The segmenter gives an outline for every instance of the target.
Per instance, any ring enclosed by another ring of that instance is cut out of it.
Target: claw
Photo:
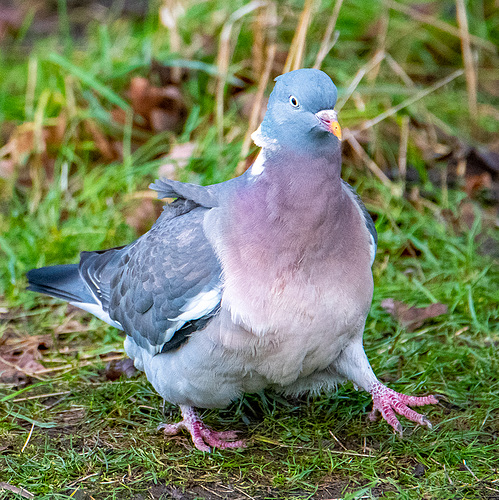
[[[188,431],[192,438],[194,446],[201,451],[208,452],[212,451],[210,447],[222,449],[231,448],[238,448],[247,447],[244,440],[233,441],[237,436],[237,431],[230,431],[218,432],[213,430],[204,424],[201,418],[192,407],[180,406],[183,418],[183,420],[174,424],[160,424],[156,430],[163,430],[164,434],[168,436],[176,435],[180,430],[184,429]]]
[[[430,421],[424,416],[409,408],[409,406],[420,406],[430,404],[438,404],[438,399],[434,396],[419,397],[413,396],[409,396],[395,392],[379,382],[376,382],[370,392],[373,400],[373,409],[369,417],[373,421],[378,410],[384,419],[391,425],[395,432],[402,436],[402,427],[396,416],[396,413],[403,416],[416,423],[432,428]]]

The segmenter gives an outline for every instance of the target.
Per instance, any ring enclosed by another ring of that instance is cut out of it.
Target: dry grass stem
[[[385,57],[385,51],[380,51],[375,53],[371,60],[358,70],[355,76],[350,84],[347,88],[342,98],[338,100],[335,108],[339,112],[354,92],[362,79],[366,74],[378,65]]]
[[[389,66],[392,70],[402,81],[406,86],[412,89],[416,89],[416,85],[398,62],[388,53],[386,53],[386,60]],[[424,117],[426,127],[430,134],[433,141],[433,144],[437,142],[436,139],[436,133],[433,125],[433,121],[434,116],[430,113],[426,107],[423,102],[419,102],[418,105],[420,110]]]
[[[258,9],[256,17],[252,25],[253,43],[251,47],[251,55],[252,73],[255,75],[261,75],[264,70],[265,60],[265,44],[266,36],[265,36],[267,25],[267,13],[268,5],[267,8],[263,7]]]
[[[399,63],[388,53],[386,53],[385,57],[388,64],[395,74],[400,77],[400,78],[406,86],[413,88],[416,86],[413,81],[408,75]]]
[[[390,12],[387,6],[384,3],[382,6],[382,12],[379,19],[378,31],[376,37],[376,50],[374,56],[380,53],[386,54],[386,47],[388,31],[389,19]],[[381,59],[367,74],[368,81],[373,85],[377,78],[381,65]]]
[[[18,402],[32,400],[46,398],[53,397],[61,395],[69,394],[71,391],[58,391],[60,392],[42,394],[26,397],[13,399],[13,402]]]
[[[393,0],[386,0],[385,4],[390,8],[405,14],[416,20],[434,27],[440,30],[459,38],[461,38],[461,33],[459,29],[445,22],[435,18],[431,15],[427,15],[412,8],[401,4]],[[474,35],[469,34],[470,40],[472,44],[482,48],[492,53],[497,53],[497,48],[493,43]]]
[[[407,153],[409,133],[409,128],[410,120],[409,116],[406,115],[402,117],[400,137],[400,141],[398,162],[398,166],[401,180],[405,183],[407,168]]]
[[[476,117],[478,112],[477,105],[477,77],[473,61],[473,57],[471,49],[471,43],[466,10],[464,0],[456,0],[456,15],[459,28],[463,61],[465,70],[466,83],[468,94],[468,104],[469,112],[472,118]]]
[[[409,106],[457,78],[463,74],[464,70],[457,70],[446,77],[427,88],[422,90],[398,105],[391,108],[374,118],[363,123],[359,128],[359,130],[366,130],[387,118],[395,114],[402,109]]]
[[[219,50],[217,60],[218,75],[216,89],[216,119],[219,141],[222,142],[223,138],[223,124],[224,102],[224,94],[231,54],[231,47],[230,40],[234,24],[244,16],[265,5],[264,1],[255,0],[238,9],[231,14],[223,27],[220,35]]]
[[[371,171],[383,184],[391,189],[394,187],[391,181],[384,173],[380,168],[369,156],[365,151],[357,140],[353,135],[347,127],[343,131],[344,138],[351,146],[357,155],[361,158],[364,163]]]
[[[276,52],[276,46],[273,42],[267,49],[266,64],[263,73],[260,78],[257,91],[251,111],[249,123],[242,146],[240,156],[240,160],[236,172],[239,175],[243,173],[245,169],[245,160],[250,148],[252,140],[251,135],[256,129],[261,111],[266,87],[268,83]]]
[[[338,445],[345,451],[347,451],[347,449],[341,442],[332,432],[333,431],[329,430],[330,435],[331,435]]]
[[[332,13],[322,39],[321,44],[314,63],[313,68],[320,69],[323,61],[332,48],[336,42],[339,36],[339,32],[336,32],[332,40],[331,39],[334,31],[341,7],[343,3],[343,0],[336,0]]]
[[[305,0],[305,4],[301,14],[295,34],[291,43],[287,58],[282,72],[285,73],[302,67],[305,51],[307,31],[312,17],[312,12],[316,2],[316,0]]]
[[[26,89],[25,112],[25,120],[32,120],[34,111],[35,96],[36,86],[38,74],[38,59],[35,57],[30,57],[28,64],[28,75]]]
[[[170,51],[173,53],[180,54],[181,50],[181,44],[182,40],[178,28],[178,18],[183,9],[178,0],[164,0],[164,4],[160,9],[160,19],[163,25],[169,30],[170,40]],[[181,68],[174,65],[171,69],[171,78],[173,82],[178,83],[181,79]]]
[[[33,422],[27,438],[20,452],[22,454],[27,446],[31,438],[35,424]]]

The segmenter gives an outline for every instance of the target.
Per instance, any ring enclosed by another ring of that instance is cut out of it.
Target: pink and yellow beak
[[[342,139],[342,133],[341,128],[339,124],[337,116],[337,112],[333,110],[322,110],[315,114],[315,115],[326,130],[330,132],[334,135],[341,141]]]

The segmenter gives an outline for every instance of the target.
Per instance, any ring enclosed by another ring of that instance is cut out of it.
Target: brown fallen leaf
[[[30,377],[36,377],[36,374],[45,370],[45,368],[39,361],[42,357],[42,351],[47,350],[52,344],[52,339],[50,335],[41,335],[17,337],[10,335],[6,335],[1,339],[0,348],[0,382],[8,384],[17,385],[26,383]]]
[[[158,132],[169,130],[176,131],[181,129],[187,116],[187,110],[181,90],[178,86],[171,84],[161,87],[154,86],[147,78],[141,77],[133,77],[130,83],[128,94],[134,113],[141,116],[145,121],[141,126],[143,128]],[[116,109],[112,114],[114,119],[119,122],[124,122],[124,113],[120,110]],[[137,122],[135,125],[140,126]]]
[[[21,9],[17,6],[13,6],[3,5],[0,11],[0,40],[3,40],[9,32],[16,33],[20,30],[23,24],[24,14]]]
[[[114,381],[122,377],[129,379],[134,376],[137,371],[132,360],[129,357],[124,359],[116,360],[108,363],[105,370],[105,376],[107,380]]]
[[[0,150],[0,177],[9,178],[15,173],[19,184],[31,186],[41,169],[44,173],[43,178],[48,182],[52,181],[55,161],[64,138],[64,134],[67,126],[67,119],[65,114],[61,113],[58,117],[50,120],[50,124],[39,127],[33,122],[26,122],[13,129],[5,145]]]
[[[381,306],[403,326],[410,332],[414,331],[423,325],[424,322],[428,319],[436,317],[447,313],[448,309],[447,305],[440,303],[435,303],[425,307],[408,306],[407,304],[389,297],[381,302]]]

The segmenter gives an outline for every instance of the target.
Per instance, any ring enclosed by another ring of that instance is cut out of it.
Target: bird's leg
[[[184,420],[174,424],[159,424],[158,430],[162,429],[167,436],[176,435],[182,429],[187,430],[191,435],[194,445],[198,450],[207,452],[212,451],[210,447],[222,449],[229,448],[239,448],[247,446],[244,440],[233,441],[237,436],[237,431],[232,431],[218,432],[205,425],[202,420],[193,407],[180,405],[180,409]]]
[[[373,408],[369,419],[374,420],[378,411],[391,427],[402,436],[402,427],[396,416],[396,413],[408,419],[421,425],[425,425],[431,428],[431,423],[426,417],[409,408],[409,406],[419,406],[438,403],[437,397],[433,396],[418,397],[401,394],[387,387],[378,380],[373,372],[360,341],[349,344],[335,362],[334,368],[340,374],[352,381],[356,386],[360,386],[371,394],[373,401]]]

